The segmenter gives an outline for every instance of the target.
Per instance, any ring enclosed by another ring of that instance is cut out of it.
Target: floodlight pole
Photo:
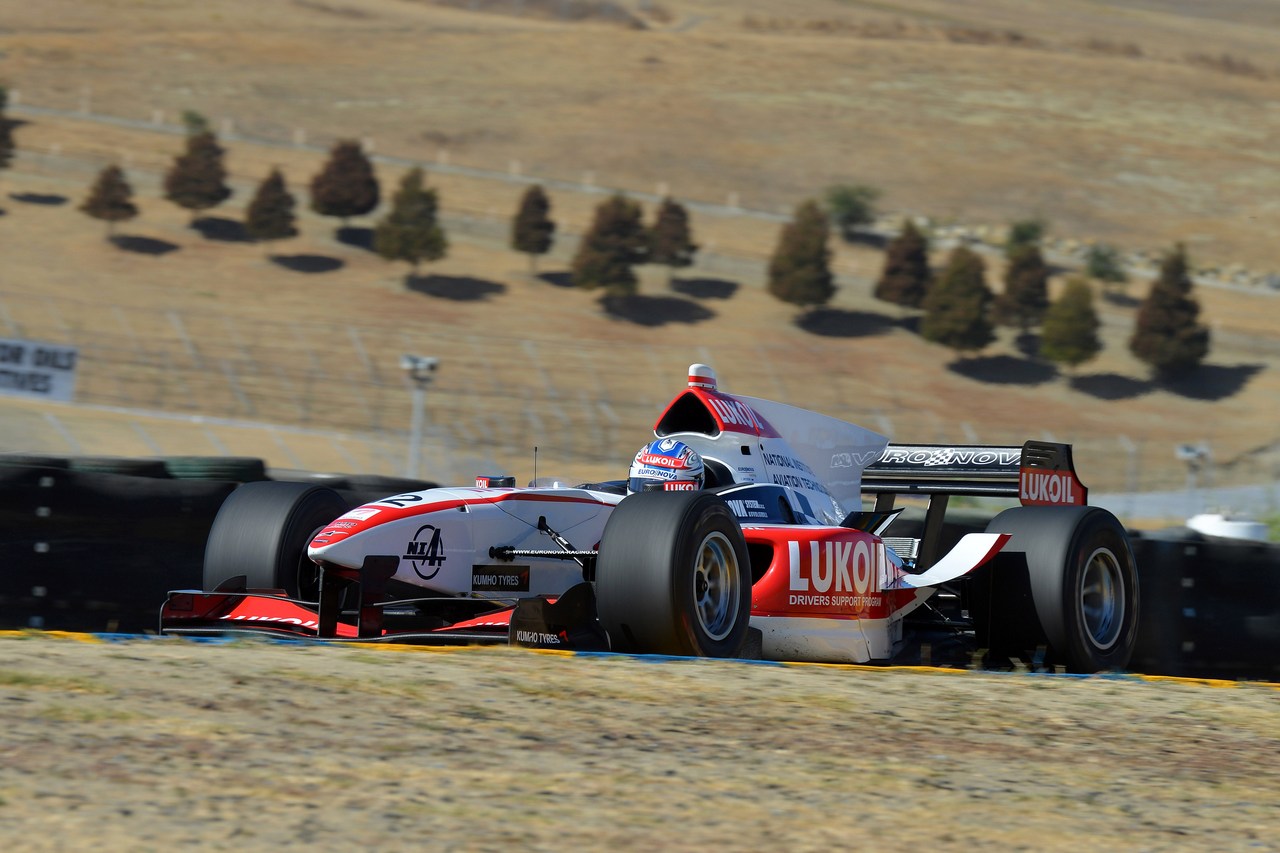
[[[425,400],[427,387],[431,382],[439,364],[439,358],[415,356],[406,354],[402,356],[401,365],[413,382],[410,439],[406,476],[410,478],[419,477],[421,443],[425,420]]]
[[[1175,450],[1175,456],[1186,463],[1188,468],[1187,485],[1187,491],[1188,515],[1194,515],[1200,511],[1200,503],[1197,487],[1199,483],[1198,473],[1211,461],[1211,452],[1207,444],[1202,443],[1198,445],[1185,444],[1179,445]]]

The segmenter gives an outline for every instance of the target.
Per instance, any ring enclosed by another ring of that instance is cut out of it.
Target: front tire
[[[751,575],[745,543],[739,524],[723,500],[710,493],[649,492],[629,496],[614,509],[604,530],[597,560],[595,582],[598,613],[613,650],[682,656],[733,657],[740,655],[748,633],[751,597]]]
[[[349,509],[347,502],[333,490],[307,483],[265,481],[242,484],[230,494],[215,517],[206,545],[203,575],[204,590],[211,591],[232,578],[244,575],[246,588],[283,589],[292,598],[318,600],[318,568],[306,555],[307,545],[317,532]]]
[[[1124,528],[1111,512],[1095,507],[1019,507],[1002,512],[987,526],[987,531],[1012,535],[1002,554],[1025,554],[1035,615],[1049,648],[1050,661],[1076,673],[1123,669],[1127,665],[1136,643],[1139,607],[1139,585],[1134,557]],[[1033,646],[1032,637],[1022,637],[1024,649]],[[1002,619],[1012,614],[993,612],[989,618]]]

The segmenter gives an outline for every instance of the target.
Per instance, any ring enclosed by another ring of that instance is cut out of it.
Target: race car
[[[979,655],[989,663],[1020,661],[1084,672],[1123,669],[1136,641],[1140,589],[1125,528],[1104,509],[1089,507],[1067,445],[1030,441],[1020,447],[901,445],[845,421],[780,403],[724,392],[710,366],[693,364],[684,387],[662,413],[635,464],[655,472],[652,483],[636,479],[572,484],[542,479],[518,488],[512,476],[480,476],[473,485],[399,494],[352,508],[333,490],[305,483],[249,482],[233,491],[215,518],[206,547],[203,590],[172,591],[161,611],[161,632],[175,634],[245,631],[354,642],[507,643],[547,648],[840,663],[897,662],[926,635],[963,646],[965,663]],[[981,533],[968,533],[941,554],[946,503],[951,495],[1004,496],[1020,504],[1000,512]],[[915,537],[886,535],[900,512],[897,496],[928,498],[923,525]],[[696,456],[698,477],[686,480],[679,471]]]

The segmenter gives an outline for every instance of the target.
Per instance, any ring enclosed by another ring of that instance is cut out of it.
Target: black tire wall
[[[238,483],[221,481],[178,481],[151,477],[77,471],[54,467],[0,467],[0,628],[38,627],[61,630],[138,632],[155,629],[158,611],[167,589],[199,587],[205,539],[218,509]]]
[[[223,502],[242,482],[262,479],[265,469],[261,459],[234,457],[171,457],[136,460],[113,457],[70,457],[8,453],[0,455],[0,629],[35,628],[75,631],[143,632],[156,630],[159,610],[169,589],[200,589],[206,543],[215,517]],[[275,472],[278,480],[302,480],[334,485],[352,507],[401,492],[433,488],[435,483],[398,477]]]
[[[1143,672],[1192,677],[1280,681],[1280,545],[1204,536],[1186,528],[1131,535],[1143,591],[1143,614],[1131,668]]]

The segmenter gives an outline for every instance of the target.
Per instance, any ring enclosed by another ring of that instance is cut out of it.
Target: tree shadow
[[[1127,293],[1111,291],[1103,291],[1102,298],[1112,305],[1123,308],[1135,308],[1141,304],[1141,300]]]
[[[574,287],[572,279],[572,274],[568,272],[546,272],[537,274],[537,279],[557,287],[568,288]]]
[[[895,324],[891,318],[875,313],[826,308],[817,308],[807,312],[796,319],[796,325],[809,333],[825,337],[841,337],[845,338],[866,337],[883,334],[890,330]]]
[[[878,249],[884,249],[892,239],[888,236],[869,231],[858,230],[848,237],[842,237],[843,242],[850,245],[860,245]]]
[[[729,299],[736,293],[739,287],[738,283],[726,280],[709,278],[681,279],[672,278],[671,287],[673,291],[697,299]]]
[[[342,244],[372,252],[374,248],[374,234],[373,229],[367,227],[353,226],[342,226],[335,231],[335,238]]]
[[[9,198],[22,203],[46,206],[59,206],[67,203],[70,200],[65,196],[54,194],[47,194],[27,192],[20,193],[10,193]]]
[[[634,295],[630,296],[605,296],[600,299],[600,304],[606,313],[615,318],[646,327],[656,327],[672,323],[692,324],[709,320],[716,316],[713,311],[695,302],[682,298],[663,296]]]
[[[894,322],[898,327],[913,334],[919,335],[923,317],[918,314],[915,315],[898,317]]]
[[[425,295],[461,302],[486,300],[491,296],[503,293],[507,290],[507,286],[500,283],[468,276],[417,275],[409,274],[406,278],[406,285],[409,290]]]
[[[1049,364],[1021,359],[1006,355],[997,355],[962,358],[948,365],[948,369],[957,374],[979,381],[993,384],[1016,385],[1036,385],[1051,381],[1057,376],[1057,369]]]
[[[1207,401],[1219,401],[1233,396],[1241,391],[1254,376],[1265,369],[1265,364],[1214,365],[1203,364],[1187,376],[1162,381],[1161,385],[1170,392],[1192,399]]]
[[[143,236],[131,235],[116,235],[109,238],[109,241],[119,249],[140,254],[155,256],[161,256],[179,250],[179,245],[167,241]]]
[[[191,227],[198,232],[206,239],[221,242],[241,243],[252,242],[241,222],[227,218],[207,216],[196,219],[191,223]]]
[[[311,274],[333,272],[345,266],[345,261],[340,259],[322,255],[300,254],[298,255],[270,255],[270,261],[283,268],[295,272]]]
[[[1099,399],[1113,401],[1137,398],[1151,392],[1154,387],[1153,383],[1114,373],[1101,373],[1071,377],[1069,381],[1073,389]]]

